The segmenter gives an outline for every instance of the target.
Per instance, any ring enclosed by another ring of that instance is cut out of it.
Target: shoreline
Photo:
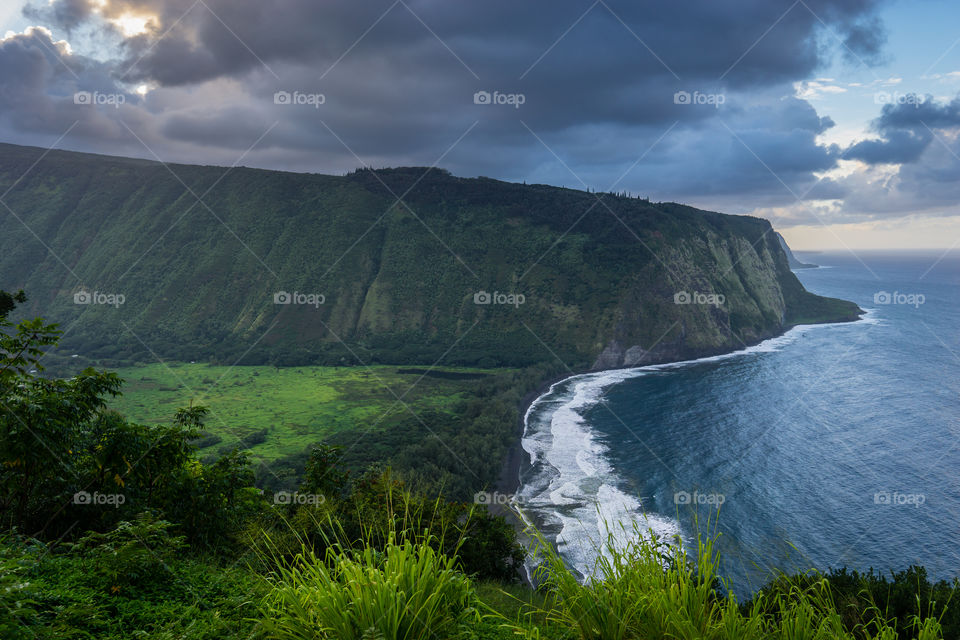
[[[526,414],[532,404],[549,390],[554,384],[578,375],[594,372],[592,369],[555,376],[540,382],[536,388],[523,396],[518,407],[518,418],[515,427],[515,439],[508,452],[502,466],[495,490],[500,493],[512,495],[519,489],[521,473],[529,463],[529,455],[521,444],[526,428]]]
[[[505,457],[495,489],[497,493],[508,496],[512,499],[520,488],[523,472],[530,467],[529,453],[523,448],[523,436],[525,435],[527,414],[532,404],[558,383],[578,376],[609,371],[640,369],[645,367],[670,364],[691,363],[707,358],[733,355],[774,339],[782,337],[795,328],[845,324],[863,321],[870,312],[860,309],[856,318],[823,322],[800,323],[782,327],[780,331],[752,342],[736,349],[710,351],[684,358],[668,358],[638,365],[592,369],[573,371],[544,380],[533,390],[524,395],[518,407],[519,411],[514,442],[510,447]],[[491,515],[503,517],[517,532],[518,540],[525,548],[529,540],[526,531],[529,525],[510,503],[495,503],[487,506]],[[522,581],[528,586],[533,586],[526,570],[520,572]]]
[[[533,390],[524,395],[518,406],[518,417],[514,444],[508,449],[494,490],[500,493],[512,495],[519,489],[522,472],[529,464],[529,455],[521,444],[526,428],[526,417],[531,405],[557,383],[578,376],[609,371],[629,370],[652,366],[690,362],[712,357],[731,355],[785,335],[794,328],[824,325],[844,324],[862,321],[867,312],[861,309],[856,318],[824,322],[800,323],[782,327],[780,331],[734,349],[724,350],[706,350],[688,357],[674,358],[666,358],[637,365],[592,369],[572,370],[567,373],[549,378],[543,381]],[[505,511],[512,514],[509,509],[502,509]]]
[[[513,498],[521,485],[522,472],[530,467],[529,455],[523,447],[522,441],[526,428],[526,414],[532,404],[549,390],[553,385],[569,378],[591,372],[586,371],[557,375],[540,382],[535,389],[524,395],[519,404],[519,413],[515,430],[515,438],[506,455],[494,491],[499,494],[510,497],[511,503],[494,502],[486,506],[490,515],[502,517],[516,532],[518,542],[526,549],[532,540],[526,533],[529,523],[525,522],[512,503]],[[534,588],[531,576],[524,565],[518,571],[522,583],[530,588]]]

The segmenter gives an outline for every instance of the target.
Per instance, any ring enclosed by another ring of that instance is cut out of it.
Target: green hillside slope
[[[449,365],[518,366],[558,357],[571,367],[611,367],[711,354],[756,342],[794,323],[851,320],[860,312],[854,304],[808,294],[790,270],[776,235],[766,220],[707,212],[680,205],[552,187],[453,177],[443,170],[418,168],[362,170],[343,177],[249,169],[178,165],[66,152],[0,144],[0,193],[7,191],[0,241],[0,276],[6,289],[26,288],[32,300],[22,313],[59,318],[67,331],[60,351],[109,364],[165,358],[247,364],[431,363],[441,359]],[[283,304],[284,292],[304,303]],[[500,295],[490,305],[480,292]]]

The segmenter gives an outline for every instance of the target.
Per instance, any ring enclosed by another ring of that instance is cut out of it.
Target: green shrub
[[[33,562],[32,555],[28,546],[12,538],[0,538],[0,638],[14,638],[23,633],[23,629],[32,623],[37,616],[35,595],[26,574]]]
[[[221,443],[223,439],[222,436],[214,434],[209,434],[198,438],[191,440],[189,444],[196,449],[204,449]]]
[[[171,523],[157,519],[149,513],[141,513],[132,521],[122,521],[112,530],[106,533],[89,533],[71,546],[72,552],[82,557],[89,569],[90,578],[101,583],[115,593],[127,588],[148,586],[169,581],[172,576],[169,566],[185,546],[185,537],[170,534]]]
[[[265,592],[263,579],[243,567],[225,565],[212,558],[198,558],[179,553],[164,558],[170,578],[114,592],[103,577],[92,573],[92,551],[74,548],[67,552],[32,541],[0,540],[0,631],[2,640],[189,640],[254,640],[259,637],[254,619]],[[143,566],[141,558],[121,553],[120,557],[130,558],[132,572]],[[5,589],[14,578],[23,587],[13,590]]]
[[[476,617],[475,600],[469,580],[455,569],[455,560],[439,553],[426,543],[414,544],[408,541],[398,544],[391,541],[382,554],[368,547],[359,552],[329,549],[324,561],[308,550],[295,558],[289,566],[278,571],[271,591],[264,601],[263,626],[271,638],[297,640],[308,638],[381,638],[385,640],[412,640],[456,637],[463,625]]]
[[[426,542],[445,555],[456,558],[458,570],[475,579],[516,582],[526,553],[518,543],[516,530],[501,517],[490,515],[484,506],[447,501],[440,497],[430,498],[409,490],[388,471],[372,471],[360,477],[346,496],[326,495],[315,504],[276,505],[260,519],[250,524],[241,537],[242,543],[261,551],[260,558],[269,567],[271,559],[264,556],[293,557],[305,546],[322,556],[325,549],[334,544],[359,550],[369,547],[382,552],[390,541],[419,543]],[[316,495],[312,482],[309,476],[300,489],[301,494]]]
[[[846,631],[852,632],[859,628],[875,629],[891,627],[899,637],[909,637],[918,624],[918,613],[929,619],[937,619],[945,638],[960,638],[960,608],[952,604],[960,586],[960,581],[931,583],[923,567],[912,566],[905,570],[891,573],[885,576],[872,570],[863,573],[846,569],[835,569],[823,574],[816,572],[790,576],[782,575],[764,586],[751,601],[740,608],[745,611],[757,604],[766,611],[777,608],[777,601],[816,586],[830,589],[826,594],[835,603]]]

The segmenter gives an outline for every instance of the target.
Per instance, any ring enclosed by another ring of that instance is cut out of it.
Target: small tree
[[[342,468],[343,451],[341,447],[321,444],[316,446],[311,449],[309,458],[306,464],[304,478],[300,488],[305,492],[320,494],[333,498],[345,494],[349,473]]]
[[[66,532],[105,531],[143,511],[159,512],[179,526],[191,544],[217,546],[242,526],[242,518],[263,502],[252,488],[253,476],[245,456],[234,453],[207,467],[194,460],[191,442],[202,435],[206,407],[192,406],[178,410],[171,425],[147,426],[133,423],[106,407],[108,398],[118,395],[122,381],[115,374],[88,368],[71,379],[46,379],[39,375],[44,348],[56,343],[61,332],[41,319],[22,322],[15,327],[6,318],[26,298],[21,291],[11,295],[0,290],[0,529],[15,528],[34,537],[58,537]],[[109,508],[97,508],[89,502],[96,494],[107,494]]]
[[[50,380],[39,376],[44,348],[56,344],[61,333],[55,324],[48,324],[41,318],[23,321],[15,326],[7,319],[18,303],[26,302],[22,290],[13,295],[0,290],[0,524],[16,527],[27,533],[42,533],[49,522],[50,502],[65,504],[78,476],[76,465],[80,433],[76,426],[94,418],[106,405],[106,397],[118,395],[122,380],[114,374],[88,368],[70,380]]]

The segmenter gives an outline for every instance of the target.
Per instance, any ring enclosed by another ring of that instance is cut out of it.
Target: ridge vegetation
[[[678,204],[539,185],[523,185],[482,178],[459,178],[433,168],[365,169],[340,177],[252,169],[177,165],[2,144],[0,148],[0,191],[24,224],[10,221],[0,239],[0,270],[8,286],[32,292],[24,313],[59,318],[67,327],[60,356],[49,356],[50,365],[76,353],[81,363],[111,366],[165,360],[277,365],[402,364],[495,367],[520,367],[558,358],[571,368],[608,367],[690,358],[735,349],[779,333],[796,323],[854,320],[860,311],[854,304],[807,293],[791,271],[776,235],[766,220],[703,211]],[[697,295],[720,296],[723,304],[699,304]]]

